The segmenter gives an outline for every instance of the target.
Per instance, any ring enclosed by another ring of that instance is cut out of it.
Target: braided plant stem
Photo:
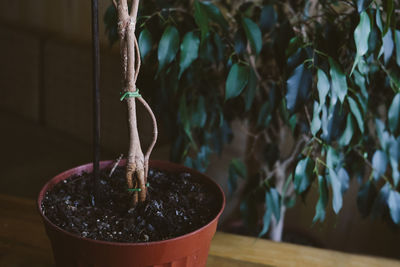
[[[143,202],[146,198],[147,190],[146,186],[148,173],[149,158],[157,139],[158,134],[156,118],[152,110],[146,101],[142,97],[138,97],[138,101],[143,104],[146,109],[149,113],[153,122],[153,139],[146,153],[144,155],[141,147],[137,124],[136,105],[136,98],[132,97],[126,99],[128,109],[129,135],[130,141],[126,169],[126,180],[129,189],[141,189],[132,193],[132,204],[135,205],[139,202]],[[139,0],[132,0],[131,10],[129,11],[127,0],[113,0],[114,5],[118,13],[118,31],[120,39],[120,47],[123,75],[123,92],[133,92],[137,91],[136,82],[141,64],[140,53],[138,43],[135,34],[135,32]]]

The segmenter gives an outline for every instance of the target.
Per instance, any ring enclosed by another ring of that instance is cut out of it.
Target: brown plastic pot
[[[52,245],[55,261],[57,267],[128,267],[172,266],[177,267],[205,266],[211,241],[216,229],[218,220],[222,212],[225,205],[225,198],[222,189],[210,178],[196,171],[186,167],[168,162],[160,161],[151,161],[150,166],[167,172],[176,173],[188,172],[194,176],[202,179],[203,182],[210,185],[217,195],[219,211],[217,215],[208,224],[197,230],[182,236],[167,240],[161,241],[142,243],[124,243],[100,241],[81,237],[70,233],[53,224],[43,213],[41,206],[42,201],[46,192],[56,184],[72,175],[84,172],[92,172],[92,163],[84,165],[66,171],[58,175],[45,184],[39,194],[38,201],[39,211],[43,219],[46,231]],[[101,161],[100,166],[101,169],[112,167],[113,161]],[[120,165],[125,165],[123,161]]]

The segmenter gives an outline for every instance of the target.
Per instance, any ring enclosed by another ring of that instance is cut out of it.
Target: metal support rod
[[[94,193],[94,200],[99,201],[101,197],[100,186],[99,168],[100,152],[100,90],[99,86],[100,70],[100,58],[99,37],[98,14],[98,0],[92,0],[92,53],[93,75],[93,157]]]

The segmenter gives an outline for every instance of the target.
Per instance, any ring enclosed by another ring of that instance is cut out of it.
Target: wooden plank
[[[277,243],[265,240],[217,232],[212,242],[207,266],[232,267],[293,266],[347,266],[351,267],[372,266],[400,266],[400,261],[391,260],[383,258],[363,256],[284,243]],[[34,200],[24,199],[0,194],[0,266],[16,267],[33,266],[49,267],[54,265],[50,244],[45,233],[43,225]]]
[[[314,248],[284,243],[278,243],[270,241],[225,233],[217,232],[211,245],[210,255],[225,258],[260,264],[267,266],[323,266],[327,267],[332,266],[347,266],[351,267],[355,266],[359,267],[364,266],[400,266],[400,262],[393,260],[383,258],[363,256],[334,251]]]

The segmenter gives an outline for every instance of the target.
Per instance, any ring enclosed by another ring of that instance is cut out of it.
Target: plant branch
[[[145,100],[140,96],[138,101],[142,103],[150,114],[153,121],[154,133],[153,140],[145,156],[141,147],[138,130],[136,110],[136,97],[130,97],[126,99],[128,110],[129,146],[126,169],[126,180],[129,189],[138,189],[132,193],[132,204],[136,205],[138,201],[145,201],[147,192],[146,186],[148,171],[148,163],[149,157],[157,139],[157,123],[153,112]],[[141,63],[139,47],[135,34],[137,16],[139,4],[139,0],[133,0],[131,9],[129,13],[127,0],[120,0],[112,3],[117,4],[118,20],[118,32],[120,37],[122,69],[123,71],[123,92],[137,92],[136,83]]]

